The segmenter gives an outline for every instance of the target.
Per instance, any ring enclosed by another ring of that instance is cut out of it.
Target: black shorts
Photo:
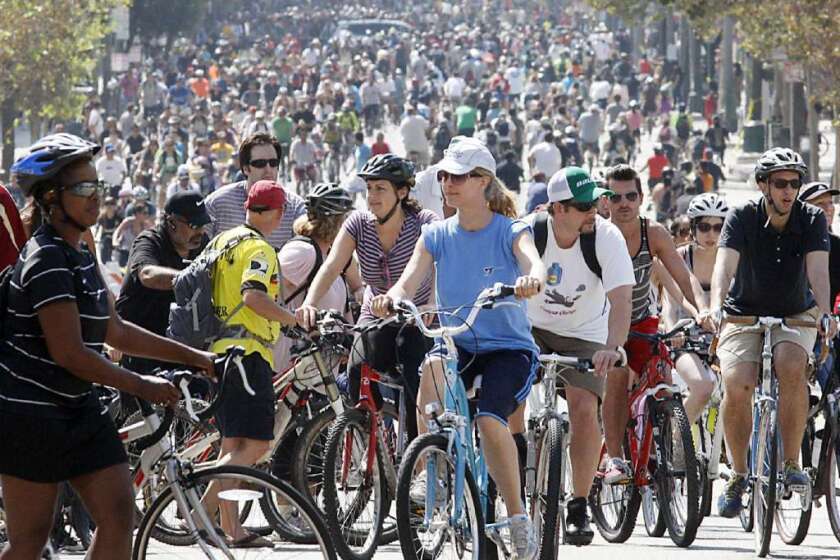
[[[67,419],[52,418],[34,415],[22,415],[0,410],[0,473],[37,483],[57,483],[95,472],[116,465],[129,462],[116,428],[106,410],[92,407],[81,411]]]
[[[478,397],[476,417],[487,416],[495,418],[507,427],[509,418],[528,395],[536,376],[538,361],[535,354],[527,350],[501,350],[478,354],[472,354],[458,347],[458,369],[468,392],[478,375],[482,375],[481,389]],[[429,355],[435,355],[434,348]]]
[[[273,386],[273,371],[268,362],[258,353],[254,352],[244,357],[242,361],[249,383],[256,395],[251,395],[246,390],[242,382],[241,376],[236,368],[232,368],[228,373],[220,405],[215,417],[221,434],[224,438],[243,438],[266,441],[273,440],[275,405],[275,398]]]

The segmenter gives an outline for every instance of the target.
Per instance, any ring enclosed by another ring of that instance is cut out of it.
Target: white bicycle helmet
[[[687,216],[691,221],[705,217],[713,217],[725,219],[729,209],[725,199],[716,193],[705,193],[696,196],[691,200],[687,212]]]
[[[804,176],[807,172],[807,167],[802,158],[797,152],[789,148],[782,148],[776,147],[767,151],[761,155],[756,163],[754,173],[756,181],[761,181],[766,180],[772,172],[787,170],[797,172],[800,176]]]

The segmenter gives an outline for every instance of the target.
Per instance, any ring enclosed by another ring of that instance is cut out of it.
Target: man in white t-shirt
[[[411,191],[411,197],[417,200],[420,205],[425,209],[435,212],[441,218],[445,218],[444,207],[444,199],[441,184],[438,180],[437,176],[438,170],[436,166],[431,166],[415,175],[415,184]]]
[[[511,65],[505,72],[504,76],[509,85],[509,98],[512,102],[518,100],[524,88],[525,82],[525,71],[519,66],[515,65]]]
[[[614,365],[626,362],[623,345],[628,335],[631,311],[631,294],[635,281],[632,262],[622,235],[618,228],[596,215],[598,199],[613,193],[597,186],[586,171],[577,167],[566,167],[552,176],[548,184],[548,215],[533,214],[525,219],[534,227],[534,237],[547,271],[546,289],[527,303],[534,338],[543,353],[552,353],[592,360],[595,372],[583,373],[570,368],[562,371],[571,424],[570,456],[573,475],[573,499],[567,504],[566,537],[572,545],[589,545],[593,536],[589,523],[586,501],[599,462],[602,437],[598,421],[598,404],[603,392],[605,375]]]
[[[109,143],[105,145],[105,155],[97,160],[96,166],[98,177],[105,183],[111,187],[117,187],[121,185],[127,173],[126,166],[122,158],[116,156],[116,149],[114,145]]]
[[[528,153],[528,160],[532,177],[540,172],[547,177],[551,177],[562,168],[562,154],[554,142],[553,134],[549,131],[544,134],[542,141],[536,144]]]
[[[446,81],[443,86],[444,94],[449,101],[455,104],[459,103],[463,96],[466,85],[466,81],[460,76],[453,74]]]
[[[417,114],[417,109],[410,105],[406,107],[406,115],[402,120],[400,124],[400,134],[407,158],[412,152],[416,153],[416,161],[420,166],[425,167],[429,162],[430,157],[427,133],[429,126],[429,122],[424,118]]]

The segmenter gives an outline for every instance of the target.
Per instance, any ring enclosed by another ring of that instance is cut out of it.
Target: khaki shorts
[[[575,338],[561,336],[539,328],[532,328],[532,333],[535,341],[540,348],[541,353],[545,354],[556,353],[560,355],[586,359],[592,359],[595,352],[607,348],[602,344]],[[573,368],[562,368],[559,373],[566,385],[584,389],[596,395],[599,399],[603,399],[604,389],[604,378],[596,376],[591,373],[583,373]]]
[[[760,364],[763,344],[763,331],[757,331],[749,332],[750,325],[731,324],[727,323],[722,330],[717,347],[717,354],[722,372],[730,371],[734,366],[744,362]],[[789,342],[801,347],[809,357],[812,354],[817,336],[817,328],[796,327],[797,333],[787,332],[778,327],[774,327],[772,331],[772,339],[773,347],[782,342]],[[788,317],[788,319],[817,321],[819,315],[818,307],[813,307],[806,312]]]

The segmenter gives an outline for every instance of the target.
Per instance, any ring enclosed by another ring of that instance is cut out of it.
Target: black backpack
[[[602,278],[602,270],[597,257],[596,246],[596,230],[594,227],[592,233],[581,233],[580,238],[580,246],[585,261],[590,270],[600,279]],[[547,245],[548,235],[548,213],[543,211],[535,214],[534,227],[534,238],[535,244],[541,257],[543,256]]]
[[[678,117],[675,126],[678,138],[682,140],[687,140],[690,135],[690,130],[688,116],[682,112]]]

